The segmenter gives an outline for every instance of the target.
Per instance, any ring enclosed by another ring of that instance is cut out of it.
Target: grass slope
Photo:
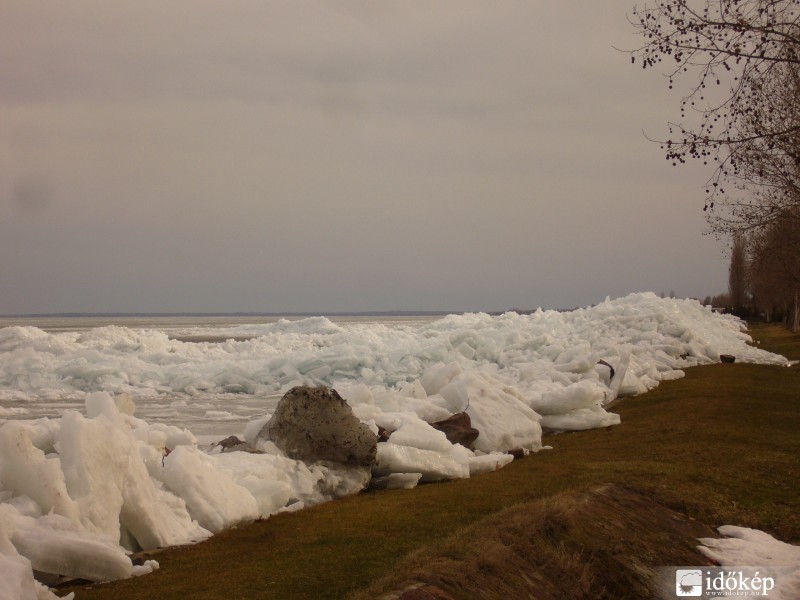
[[[78,600],[97,598],[197,598],[334,598],[373,597],[406,581],[424,564],[432,564],[456,547],[468,547],[464,539],[481,540],[486,530],[498,530],[497,515],[543,511],[557,498],[573,508],[579,498],[632,494],[628,510],[619,509],[622,525],[608,535],[619,542],[617,552],[629,551],[629,564],[660,565],[677,564],[657,536],[647,548],[623,538],[632,521],[648,522],[636,508],[643,499],[712,527],[730,523],[763,529],[788,542],[800,541],[800,367],[719,364],[688,370],[686,378],[666,383],[646,394],[625,400],[614,408],[622,417],[622,424],[613,428],[552,436],[545,441],[555,448],[513,463],[500,471],[472,479],[422,486],[416,490],[367,493],[290,514],[284,514],[221,534],[202,544],[157,553],[162,568],[153,575],[78,589]],[[774,327],[759,326],[752,330],[762,347],[800,359],[800,337]],[[569,552],[563,558],[567,566],[582,557],[592,538],[587,519],[570,519]],[[581,588],[594,595],[609,574],[600,560]],[[521,530],[526,537],[547,536],[547,519],[532,520]],[[612,510],[599,499],[598,510]],[[556,543],[555,553],[566,550]]]
[[[707,561],[696,548],[698,537],[714,537],[715,533],[707,526],[669,509],[641,494],[617,485],[605,484],[586,490],[571,490],[526,503],[517,504],[459,530],[442,542],[430,545],[412,553],[401,561],[394,572],[355,594],[352,600],[397,598],[402,591],[421,587],[430,597],[445,600],[464,600],[534,598],[538,600],[647,598],[664,589],[655,567],[659,565],[705,565]]]

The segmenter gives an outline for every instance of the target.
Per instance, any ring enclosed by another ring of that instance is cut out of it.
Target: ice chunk
[[[104,534],[115,540],[120,539],[121,525],[131,533],[141,548],[146,549],[192,542],[207,537],[209,533],[191,519],[183,501],[155,486],[145,460],[148,454],[133,435],[109,394],[97,393],[87,398],[87,413],[96,417],[88,420],[73,410],[64,415],[61,432],[61,461],[68,491],[79,507],[80,520],[89,530]],[[150,469],[158,469],[158,463],[152,460]]]
[[[407,396],[392,390],[387,390],[376,393],[374,396],[373,404],[385,412],[400,412],[413,413],[426,422],[434,422],[445,419],[452,414],[447,408],[438,405],[430,400],[427,396],[424,398],[419,398]]]
[[[626,376],[630,361],[630,355],[627,347],[617,348],[621,351],[621,356],[616,359],[607,358],[605,362],[610,362],[614,367],[614,374],[609,387],[609,392],[604,403],[608,404],[614,401],[620,394],[620,389]]]
[[[550,415],[542,417],[541,423],[542,427],[551,431],[577,431],[618,425],[620,421],[619,415],[614,413],[609,413],[602,409],[577,409],[565,414]]]
[[[427,450],[382,442],[378,444],[376,461],[373,467],[373,474],[379,478],[393,473],[421,473],[421,481],[436,481],[469,477],[469,467],[441,453]]]
[[[214,533],[233,526],[243,521],[253,520],[259,516],[258,503],[249,490],[235,482],[229,474],[216,467],[214,460],[195,448],[187,446],[179,446],[164,459],[163,481],[172,492],[185,500],[190,515],[204,528]]]
[[[130,458],[131,449],[124,437],[118,434],[118,425],[105,416],[89,420],[76,411],[67,411],[62,418],[60,449],[61,463],[69,496],[78,504],[81,523],[91,531],[104,534],[110,539],[117,540],[121,537],[119,517],[122,507],[122,492]]]
[[[141,565],[137,565],[133,567],[132,576],[139,576],[149,574],[160,568],[160,564],[154,560],[147,560]]]
[[[675,380],[683,378],[685,376],[685,372],[681,370],[667,370],[660,373],[660,378],[662,381]]]
[[[496,471],[510,463],[514,460],[513,455],[507,453],[497,452],[471,457],[468,463],[470,472],[470,476],[473,476],[488,472]]]
[[[29,559],[33,569],[47,573],[97,581],[105,581],[129,577],[132,573],[133,566],[125,551],[113,539],[87,531],[58,515],[46,515],[37,519],[20,515],[16,515],[11,541],[20,554]]]
[[[285,472],[293,461],[267,454],[252,454],[240,452],[233,452],[215,457],[214,461],[219,469],[229,474],[234,481],[249,491],[257,501],[259,516],[266,517],[275,513],[286,505],[294,495],[294,491],[290,483],[291,479]]]
[[[460,374],[463,370],[455,363],[440,364],[426,370],[420,381],[427,395],[431,395],[438,394],[442,388],[451,382],[453,378]]]
[[[373,395],[370,387],[363,383],[345,383],[345,384],[337,386],[337,390],[352,408],[359,405],[373,405]]]
[[[189,515],[184,499],[175,496],[169,492],[154,485],[153,480],[148,477],[147,469],[142,462],[134,460],[125,482],[120,522],[133,536],[141,549],[149,549],[195,542],[206,538],[211,534]]]
[[[603,405],[605,398],[604,389],[597,383],[585,380],[568,386],[560,387],[542,394],[541,398],[531,403],[533,409],[541,416],[563,414],[577,409]]]
[[[702,545],[697,548],[707,557],[722,566],[755,565],[761,572],[761,578],[772,576],[775,588],[769,592],[769,597],[784,600],[800,598],[800,546],[784,543],[765,532],[744,527],[726,525],[718,528],[719,533],[726,537],[721,539],[713,538],[699,538]]]
[[[30,439],[29,430],[20,423],[12,421],[0,426],[0,489],[10,490],[16,496],[27,496],[36,502],[43,513],[54,512],[77,522],[79,516],[78,507],[68,494],[59,458],[46,458],[44,453],[33,445]]]
[[[796,591],[800,592],[800,547],[782,542],[765,532],[760,530],[736,526],[726,525],[718,528],[719,533],[726,538],[702,538],[698,540],[704,545],[697,547],[706,556],[721,566],[744,565],[777,566],[790,566],[796,569],[795,577],[798,587]]]
[[[25,428],[29,439],[32,444],[46,455],[51,455],[56,452],[55,446],[60,430],[60,419],[41,418],[36,420],[26,420],[12,421],[16,424]],[[0,427],[2,423],[0,420]]]
[[[2,519],[0,519],[0,580],[2,584],[0,588],[0,600],[37,600],[37,593],[30,562],[27,558],[20,556],[5,532]]]
[[[619,388],[619,397],[628,396],[641,394],[647,392],[648,389],[644,382],[640,378],[636,376],[634,372],[629,369],[626,373],[622,382]]]
[[[123,393],[115,396],[114,398],[114,402],[118,410],[121,414],[125,414],[131,416],[135,415],[135,403],[131,397],[128,393]]]
[[[442,396],[454,403],[460,402],[464,406],[468,406],[466,411],[473,425],[480,433],[474,444],[475,449],[487,453],[522,448],[534,451],[541,449],[541,435],[540,416],[501,382],[484,373],[470,371],[461,373],[452,379],[440,392]]]
[[[381,477],[373,478],[370,484],[370,489],[412,489],[417,486],[422,476],[422,473],[393,473]]]
[[[413,447],[426,450],[430,450],[447,454],[451,451],[452,445],[443,432],[435,429],[429,424],[413,414],[403,413],[394,413],[387,415],[383,415],[376,419],[377,423],[392,432],[388,439],[389,443]]]
[[[250,420],[246,425],[243,434],[244,440],[250,448],[255,448],[257,443],[258,435],[265,425],[270,419],[272,415],[268,415],[256,419]]]

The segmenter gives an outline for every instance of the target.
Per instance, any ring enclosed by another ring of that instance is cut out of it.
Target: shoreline
[[[646,394],[628,398],[616,407],[624,419],[618,427],[548,436],[545,442],[556,447],[553,452],[540,452],[481,477],[397,491],[368,492],[289,514],[281,514],[220,534],[201,544],[159,552],[160,570],[144,578],[74,589],[82,600],[113,596],[119,600],[150,598],[156,589],[160,598],[221,598],[229,595],[270,598],[389,598],[410,581],[436,585],[455,598],[466,598],[476,590],[488,591],[499,581],[523,581],[516,563],[496,563],[488,556],[470,564],[466,556],[497,541],[482,534],[503,523],[502,545],[512,547],[534,537],[563,550],[569,567],[557,572],[528,561],[522,572],[556,593],[569,578],[585,582],[584,598],[613,593],[616,598],[638,598],[650,572],[672,558],[673,547],[692,553],[697,537],[721,525],[734,524],[761,529],[786,542],[800,543],[800,435],[800,408],[796,400],[800,368],[739,364],[716,364],[688,370],[686,378],[667,382]],[[530,529],[537,511],[569,504],[609,484],[625,491],[589,505],[590,516],[596,505],[606,520],[565,517],[540,519],[533,534]],[[800,337],[767,327],[753,332],[755,338],[773,335],[789,358],[800,358]],[[673,534],[657,529],[652,537],[642,537],[653,523],[644,507],[652,503],[661,520],[678,514]],[[580,579],[570,565],[589,564],[588,577]],[[681,537],[681,523],[705,528]],[[458,590],[459,581],[466,580],[471,588]],[[622,526],[609,522],[610,530],[601,525],[615,518]]]

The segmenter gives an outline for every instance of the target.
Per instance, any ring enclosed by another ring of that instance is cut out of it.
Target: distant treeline
[[[755,317],[770,322],[781,322],[794,331],[800,329],[800,228],[798,219],[779,220],[762,230],[735,236],[732,247],[729,274],[729,292],[724,299],[724,306],[728,306],[737,314],[743,317]]]

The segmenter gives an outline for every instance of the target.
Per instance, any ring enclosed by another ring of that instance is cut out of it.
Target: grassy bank
[[[569,577],[569,566],[588,551],[597,519],[583,518],[579,508],[591,499],[611,525],[606,537],[616,543],[603,550],[592,550],[598,561],[576,587],[592,598],[609,574],[607,556],[625,556],[632,565],[680,564],[665,545],[691,553],[694,539],[688,528],[681,543],[654,537],[650,542],[625,539],[626,532],[642,532],[670,511],[711,527],[732,524],[761,528],[788,542],[800,541],[800,368],[728,364],[691,369],[684,379],[666,383],[647,394],[625,400],[614,409],[623,417],[618,427],[548,437],[546,442],[554,447],[479,478],[424,486],[414,490],[367,493],[225,532],[204,543],[158,553],[161,569],[150,576],[78,589],[78,600],[97,598],[343,598],[363,590],[361,597],[375,597],[412,579],[429,580],[448,568],[486,570],[490,581],[499,565],[466,564],[459,553],[476,555],[492,532],[504,531],[503,523],[518,522],[500,538],[551,539],[552,554],[563,554],[562,577]],[[800,337],[770,326],[753,329],[762,346],[800,359]],[[647,517],[644,507],[653,505],[665,510]],[[548,530],[548,522],[568,523],[561,529]]]

